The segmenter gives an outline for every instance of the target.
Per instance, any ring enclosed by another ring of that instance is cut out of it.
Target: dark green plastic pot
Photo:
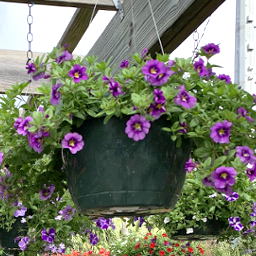
[[[168,211],[175,205],[182,190],[185,179],[185,173],[184,166],[189,157],[191,146],[190,140],[184,140],[181,147],[176,148],[175,143],[170,138],[171,134],[160,129],[163,127],[170,127],[170,122],[162,118],[152,123],[149,134],[147,134],[144,140],[136,142],[128,138],[125,132],[126,123],[130,118],[130,116],[124,116],[121,120],[113,116],[104,126],[102,118],[86,120],[81,127],[71,130],[82,135],[85,143],[83,149],[76,154],[71,154],[69,150],[65,149],[63,154],[64,168],[66,170],[69,189],[73,200],[79,212],[91,216],[123,216],[134,215],[141,216],[149,214],[155,214]]]
[[[227,222],[220,221],[215,219],[208,219],[204,227],[201,227],[193,228],[193,233],[187,234],[186,231],[188,230],[184,229],[178,230],[176,234],[171,237],[172,239],[177,240],[189,241],[204,240],[208,240],[217,239],[228,227],[228,226]]]

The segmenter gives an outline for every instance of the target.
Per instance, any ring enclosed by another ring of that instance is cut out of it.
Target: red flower
[[[162,249],[160,252],[159,250],[159,255],[162,256],[166,255],[165,254],[165,253]]]
[[[177,247],[179,247],[179,244],[177,243],[174,245]]]
[[[148,247],[147,243],[146,245],[145,243],[144,247]]]
[[[134,248],[135,250],[139,248],[140,246],[140,242],[138,242],[136,246]]]
[[[186,252],[185,249],[181,249],[181,250],[184,254]]]
[[[204,252],[202,248],[200,248],[201,255],[202,254],[204,254]]]
[[[163,233],[165,234],[162,234],[163,237],[167,237],[167,234]]]
[[[150,249],[149,253],[152,254],[154,253],[153,249]]]
[[[150,246],[150,248],[155,248],[155,243],[151,243]]]
[[[168,248],[167,251],[168,252],[172,252],[172,248]]]
[[[193,252],[193,248],[191,247],[189,247],[188,250],[189,252]]]
[[[145,234],[148,236],[148,235],[152,235],[151,231],[150,233]]]
[[[144,240],[148,239],[147,235],[146,237],[145,235]]]
[[[157,236],[154,236],[154,239],[157,239]]]
[[[101,248],[99,252],[99,254],[104,254],[105,253],[105,249],[103,248]]]
[[[167,245],[169,243],[166,241],[164,241],[164,244]]]

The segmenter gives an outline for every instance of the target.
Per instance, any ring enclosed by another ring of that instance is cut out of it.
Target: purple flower
[[[103,217],[99,218],[98,218],[96,222],[97,226],[102,229],[108,229],[109,225],[109,220],[108,220]]]
[[[106,76],[104,75],[102,79],[105,83],[109,83],[110,81],[110,79]]]
[[[169,60],[167,66],[167,67],[171,67],[175,65],[177,63],[173,60]]]
[[[212,128],[211,126],[211,132],[210,136],[213,140],[214,142],[223,144],[224,143],[229,143],[229,137],[231,129],[232,123],[227,121],[228,120],[224,120],[221,124],[221,122],[217,122]]]
[[[218,192],[226,194],[227,196],[231,196],[233,192],[233,189],[230,185],[226,184],[224,188],[216,188],[215,186],[215,188]]]
[[[256,202],[253,202],[253,206],[252,209],[255,214],[256,214]]]
[[[27,207],[22,206],[22,204],[20,201],[17,206],[19,207],[14,213],[13,215],[16,217],[22,216],[21,217],[25,216],[26,210],[27,212]]]
[[[22,117],[18,117],[14,123],[14,125],[13,125],[15,129],[17,129],[21,123],[22,121]]]
[[[4,153],[2,152],[0,152],[0,165],[1,165],[3,161]]]
[[[214,186],[214,183],[211,178],[211,175],[210,175],[206,176],[206,177],[202,179],[203,184],[207,187]]]
[[[219,53],[220,53],[220,49],[219,46],[214,44],[215,43],[211,43],[209,44],[204,46],[203,49],[206,54],[213,55]]]
[[[239,217],[232,217],[228,218],[229,223],[231,227],[232,227],[237,231],[241,231],[243,229],[243,225],[241,224],[240,219]]]
[[[77,133],[69,133],[65,135],[63,140],[62,141],[62,147],[64,148],[68,148],[72,154],[76,154],[79,151],[83,149],[84,144],[83,137]]]
[[[245,117],[248,121],[253,122],[254,121],[253,118],[250,117],[246,115],[247,111],[244,109],[246,108],[240,107],[238,109],[238,114],[239,114],[238,118],[243,117]]]
[[[254,163],[252,167],[247,169],[246,172],[247,176],[249,177],[250,181],[254,181],[254,180],[256,177],[256,163]]]
[[[253,228],[254,227],[256,226],[256,221],[251,221],[250,224]]]
[[[120,66],[120,68],[124,68],[128,67],[129,63],[129,61],[128,60],[124,60],[124,62],[123,60]]]
[[[18,245],[22,251],[24,251],[28,245],[30,240],[30,238],[28,237],[23,237],[18,244]]]
[[[98,242],[98,238],[96,234],[95,233],[91,233],[90,236],[90,242],[93,246],[97,244]]]
[[[189,109],[195,106],[197,99],[189,94],[190,93],[186,92],[184,84],[179,87],[180,91],[179,92],[174,99],[174,102],[175,104],[183,106],[185,108]]]
[[[163,91],[159,90],[160,89],[155,89],[153,93],[154,95],[154,99],[155,103],[161,104],[165,104],[166,102],[165,98],[163,94]]]
[[[72,209],[70,205],[69,204],[66,208],[60,211],[59,210],[59,214],[61,214],[64,218],[66,221],[71,219],[72,218],[74,214],[76,209]]]
[[[79,65],[80,64],[75,64],[73,67],[73,69],[69,71],[68,76],[69,74],[69,76],[74,78],[74,82],[77,83],[81,81],[79,80],[86,80],[88,79],[88,75],[85,73],[86,69],[86,68]]]
[[[40,197],[40,199],[45,201],[46,200],[50,198],[51,198],[52,195],[55,189],[55,186],[51,184],[48,188],[45,188],[39,191]]]
[[[45,228],[41,231],[41,236],[42,240],[48,242],[48,243],[52,243],[54,241],[55,237],[55,230],[52,228],[49,229],[49,230]]]
[[[181,123],[183,124],[179,123],[179,124],[182,128],[183,126],[183,129],[177,131],[184,134],[186,134],[189,128],[189,127],[186,122]]]
[[[239,194],[237,192],[233,192],[231,196],[225,195],[224,196],[227,201],[235,201],[239,198]]]
[[[232,167],[226,167],[222,166],[217,168],[216,169],[216,170],[212,172],[212,173],[211,177],[214,182],[215,189],[216,188],[221,188],[219,189],[225,188],[226,184],[230,185],[230,186],[234,185],[236,181],[235,178],[235,177],[237,174],[236,170]]]
[[[142,51],[141,56],[141,58],[144,59],[146,55],[146,54],[148,51],[148,49],[146,48]]]
[[[128,136],[128,137],[133,139],[135,141],[142,140],[146,137],[144,136],[149,133],[149,129],[151,126],[150,122],[146,120],[146,118],[137,114],[133,116],[126,122],[126,127],[125,132]]]
[[[252,229],[249,229],[242,233],[243,236],[247,235],[245,234],[253,233],[256,231]]]
[[[204,60],[200,58],[199,61],[195,62],[194,65],[195,70],[196,70],[201,77],[208,75],[208,71],[204,65]]]
[[[65,253],[65,248],[66,248],[64,243],[60,243],[58,249],[57,248],[57,253]]]
[[[150,106],[147,111],[148,114],[151,115],[157,119],[161,116],[161,113],[165,113],[166,111],[165,106],[164,108],[164,104],[156,103],[152,104],[154,103],[151,103]]]
[[[112,91],[112,95],[115,97],[117,97],[119,95],[123,95],[124,93],[122,90],[122,89],[119,83],[114,81],[115,80],[109,82],[109,90]]]
[[[60,101],[61,96],[61,92],[58,90],[62,85],[63,84],[59,83],[55,85],[52,85],[52,93],[51,91],[52,96],[50,100],[50,103],[53,105],[58,105]]]
[[[236,157],[239,157],[242,162],[246,164],[249,163],[252,165],[254,165],[255,161],[256,161],[256,157],[254,155],[253,149],[252,151],[248,146],[237,146],[236,149]]]
[[[38,135],[38,133],[34,134],[29,133],[28,136],[28,140],[30,145],[34,150],[36,152],[40,154],[43,150],[44,149],[42,145],[43,140],[43,136]]]
[[[185,164],[185,170],[186,172],[190,172],[194,169],[196,168],[196,164],[194,163],[193,162],[192,158],[190,158]]]
[[[256,103],[256,95],[254,94],[251,95],[254,97],[254,103]]]
[[[29,122],[33,121],[33,118],[29,116],[27,116],[20,124],[17,129],[17,133],[22,135],[24,136],[28,134],[29,133],[28,130],[31,125],[30,126]]]
[[[226,81],[227,84],[231,83],[231,79],[230,76],[224,74],[220,74],[217,78],[221,80]]]
[[[59,64],[65,61],[68,61],[72,59],[72,54],[70,54],[67,50],[63,52],[61,52],[55,56],[58,58],[56,58],[56,62]]]
[[[28,70],[27,74],[33,73],[32,74],[36,72],[36,67],[34,63],[32,63],[28,62],[26,68]]]

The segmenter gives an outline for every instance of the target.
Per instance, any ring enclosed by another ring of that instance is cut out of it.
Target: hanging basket
[[[169,211],[174,207],[182,190],[185,179],[185,173],[184,166],[189,157],[191,146],[190,140],[183,140],[181,147],[176,148],[176,143],[170,139],[170,133],[162,130],[162,127],[170,127],[170,122],[165,120],[163,117],[152,123],[150,131],[146,136],[144,140],[136,142],[128,138],[125,132],[126,123],[130,117],[125,115],[121,120],[113,116],[104,126],[102,118],[86,120],[81,127],[72,130],[83,136],[84,144],[83,150],[74,155],[68,150],[63,151],[64,168],[67,174],[68,186],[73,200],[79,212],[91,216],[141,216],[151,214],[155,214]]]
[[[176,235],[172,235],[172,239],[177,240],[185,241],[208,240],[217,239],[228,227],[227,223],[223,221],[221,221],[214,219],[208,219],[204,227],[199,227],[193,228],[193,233],[191,233],[187,234],[187,229],[182,229],[177,231]]]

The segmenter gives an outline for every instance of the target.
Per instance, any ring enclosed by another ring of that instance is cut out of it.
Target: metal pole
[[[236,0],[236,27],[235,50],[235,82],[240,86],[247,91],[251,93],[256,93],[255,74],[255,42],[254,29],[255,19],[254,0]]]

